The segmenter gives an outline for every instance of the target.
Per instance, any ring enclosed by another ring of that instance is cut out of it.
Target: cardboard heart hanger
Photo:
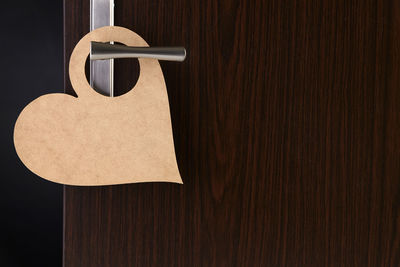
[[[14,142],[16,151],[20,159],[32,172],[45,179],[62,184],[77,185],[108,185],[143,182],[167,182],[182,183],[175,156],[167,90],[161,68],[157,59],[139,59],[140,75],[134,88],[124,95],[111,98],[100,94],[90,87],[84,72],[85,62],[90,50],[90,41],[106,42],[115,41],[130,46],[149,46],[140,36],[126,28],[109,26],[97,29],[89,33],[78,42],[71,56],[69,70],[71,83],[78,97],[60,93],[50,94],[39,97],[26,106],[17,119],[14,130]]]

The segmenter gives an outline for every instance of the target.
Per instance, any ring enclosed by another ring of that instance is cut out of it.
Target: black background
[[[62,266],[62,186],[39,178],[28,170],[21,162],[17,156],[13,145],[13,128],[18,115],[23,108],[31,101],[43,94],[55,92],[63,92],[63,1],[46,0],[26,1],[12,1],[2,2],[0,19],[1,31],[1,70],[0,74],[1,98],[1,163],[2,169],[0,193],[0,206],[1,210],[0,225],[1,232],[0,241],[0,266]]]

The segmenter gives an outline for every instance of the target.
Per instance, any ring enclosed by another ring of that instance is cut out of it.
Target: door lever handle
[[[151,58],[160,60],[175,61],[183,61],[186,56],[186,51],[184,47],[133,47],[122,45],[97,42],[91,41],[90,60],[98,60],[120,58]]]

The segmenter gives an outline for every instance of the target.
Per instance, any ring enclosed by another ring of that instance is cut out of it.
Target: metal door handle
[[[97,42],[91,42],[90,56],[90,60],[98,60],[118,58],[151,58],[160,60],[177,61],[183,61],[186,56],[186,51],[184,47],[133,47],[122,45]]]

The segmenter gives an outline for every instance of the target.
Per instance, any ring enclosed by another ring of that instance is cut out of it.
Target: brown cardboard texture
[[[41,96],[26,106],[18,117],[14,131],[14,142],[17,154],[25,165],[33,172],[43,178],[57,183],[73,185],[107,185],[146,182],[167,182],[182,183],[175,156],[168,98],[163,74],[158,61],[154,59],[139,59],[140,73],[136,86],[126,94],[113,98],[101,95],[91,88],[84,73],[85,61],[89,53],[91,41],[105,42],[114,41],[131,46],[149,46],[140,36],[130,30],[120,27],[103,27],[90,32],[79,41],[71,56],[69,70],[71,83],[78,96],[77,98],[66,94],[58,93]]]

